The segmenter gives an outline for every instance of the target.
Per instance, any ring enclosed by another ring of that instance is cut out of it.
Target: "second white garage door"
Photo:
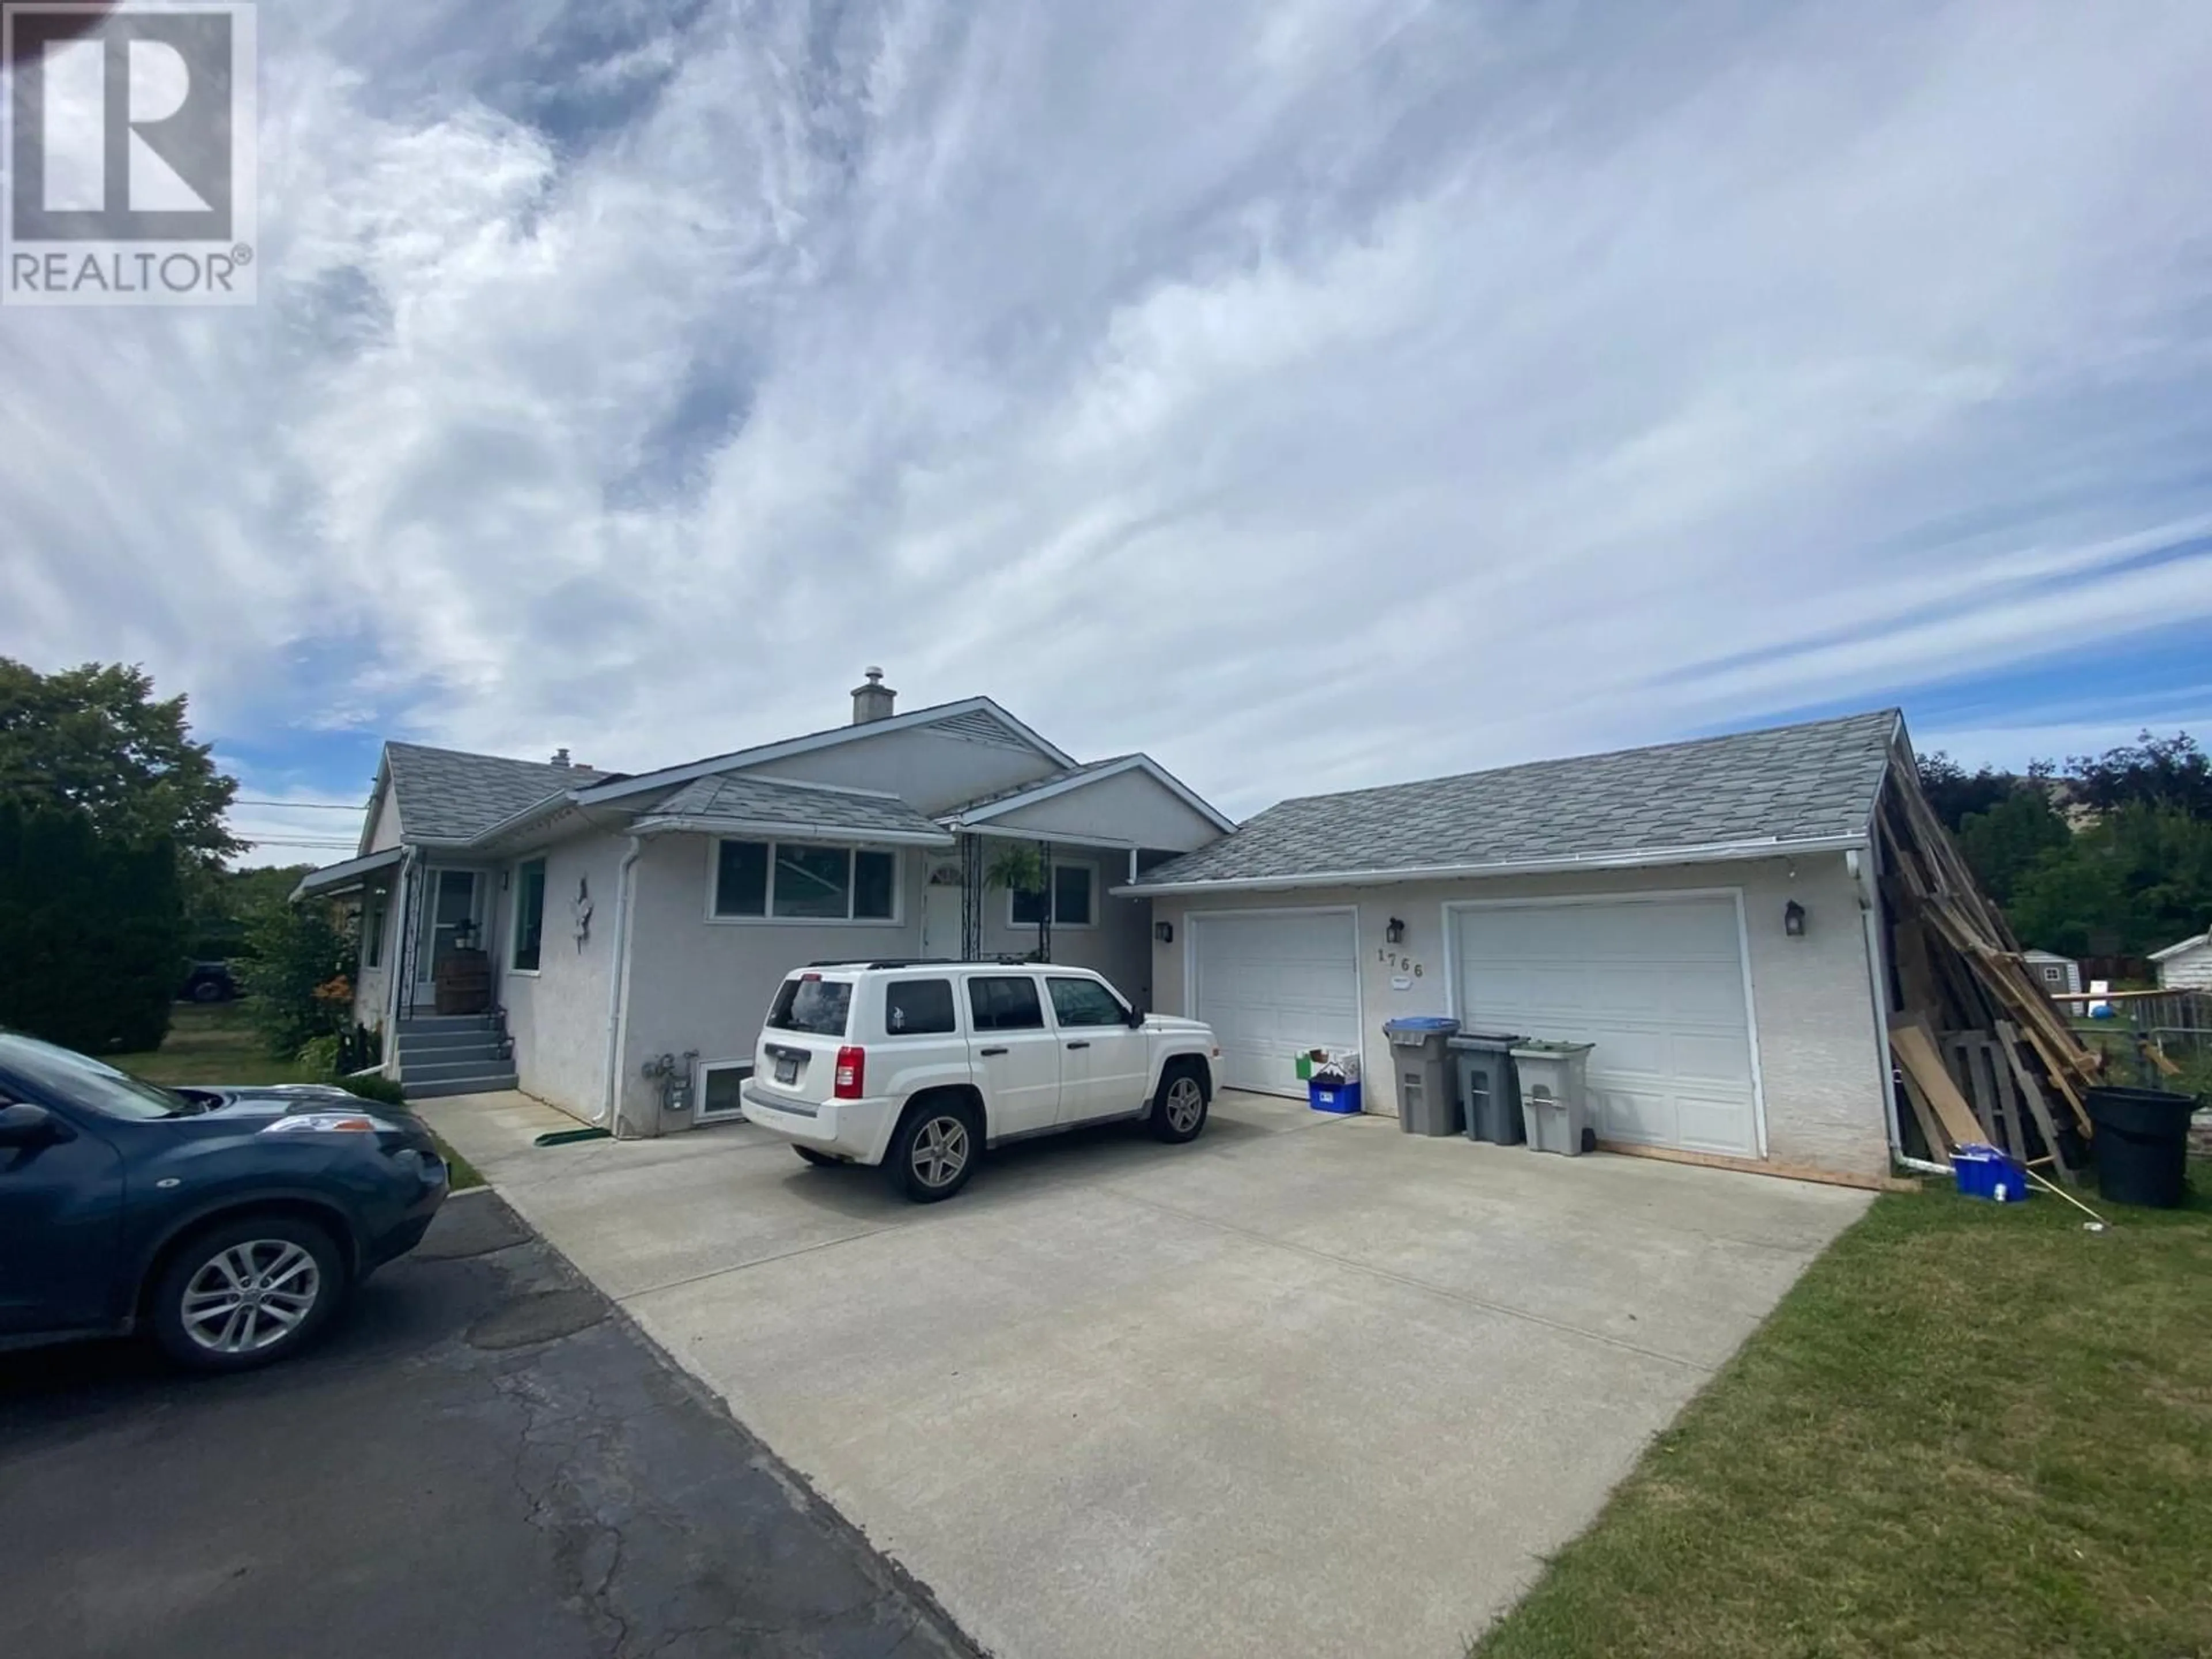
[[[1294,1057],[1302,1050],[1324,1046],[1358,1048],[1360,1036],[1354,917],[1349,911],[1293,911],[1192,917],[1193,1016],[1212,1025],[1222,1048],[1222,1085],[1276,1094],[1303,1095],[1306,1088],[1297,1079]]]
[[[1754,1065],[1737,908],[1732,895],[1650,900],[1468,907],[1454,910],[1459,1018],[1473,1029],[1595,1042],[1589,1078],[1597,1133],[1606,1139],[1743,1157],[1760,1157]]]

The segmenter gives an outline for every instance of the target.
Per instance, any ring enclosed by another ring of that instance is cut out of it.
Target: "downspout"
[[[611,964],[610,994],[603,1105],[594,1121],[608,1127],[617,1139],[623,1138],[623,1123],[620,1106],[622,1079],[618,1069],[626,1044],[629,1004],[631,924],[634,908],[634,870],[645,848],[642,838],[632,833],[618,868],[612,961]]]
[[[1894,1164],[1925,1173],[1952,1174],[1948,1166],[1911,1158],[1905,1152],[1896,1099],[1897,1085],[1891,1057],[1887,962],[1876,865],[1881,843],[1878,831],[1870,831],[1865,851],[1846,851],[1844,859],[1861,890],[1860,901],[1866,942],[1871,1002],[1878,1047],[1878,1069],[1889,1148]]]

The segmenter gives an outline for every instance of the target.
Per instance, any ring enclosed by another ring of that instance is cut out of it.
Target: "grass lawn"
[[[180,1004],[174,1009],[169,1034],[158,1051],[110,1057],[107,1062],[146,1081],[164,1085],[220,1084],[245,1085],[313,1082],[320,1080],[295,1061],[273,1058],[262,1046],[240,1003],[209,1005]],[[439,1143],[449,1165],[452,1190],[459,1191],[484,1184],[479,1171],[441,1139]]]
[[[1647,1455],[1589,1532],[1563,1551],[1530,1595],[1474,1646],[1480,1659],[1637,1655],[1696,1659],[2066,1654],[2174,1659],[2212,1650],[2212,1165],[2196,1164],[2194,1207],[2165,1213],[2112,1206],[2109,1231],[2085,1232],[2080,1212],[2046,1194],[2012,1207],[1961,1200],[1940,1180],[1921,1194],[1886,1195],[1808,1272],[1770,1321]]]

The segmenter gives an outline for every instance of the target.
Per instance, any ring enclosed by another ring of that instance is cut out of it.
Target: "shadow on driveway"
[[[490,1194],[449,1203],[419,1251],[376,1275],[325,1342],[294,1362],[232,1379],[180,1377],[140,1344],[110,1343],[0,1355],[0,1516],[6,1516],[9,1586],[0,1599],[0,1652],[128,1658],[204,1652],[236,1659],[476,1659],[489,1653],[543,1659],[707,1659],[707,1656],[945,1656],[974,1652],[922,1592],[810,1494]]]

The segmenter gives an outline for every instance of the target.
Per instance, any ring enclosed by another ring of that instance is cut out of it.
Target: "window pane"
[[[1058,1022],[1063,1027],[1120,1026],[1127,1024],[1125,1011],[1117,999],[1101,984],[1092,980],[1054,977],[1047,981]]]
[[[845,1034],[853,989],[850,981],[831,981],[811,977],[787,979],[780,989],[766,1024],[772,1028],[811,1035],[841,1036]]]
[[[978,1031],[1002,1031],[1042,1029],[1044,1022],[1035,980],[1028,976],[977,977],[969,981],[974,1028]]]
[[[544,860],[528,861],[519,868],[515,886],[514,968],[519,970],[533,971],[540,968],[546,871]]]
[[[855,852],[853,915],[857,918],[889,920],[894,913],[896,864],[895,854],[879,852]]]
[[[951,1033],[956,1028],[954,1003],[950,981],[941,979],[890,982],[885,988],[885,1028],[890,1036],[905,1036]]]
[[[1087,866],[1056,866],[1054,872],[1054,919],[1056,924],[1085,926],[1092,922],[1092,869]]]
[[[733,1114],[741,1110],[741,1083],[751,1075],[754,1067],[749,1064],[714,1066],[705,1073],[700,1111],[702,1116]]]
[[[849,849],[778,843],[775,849],[774,914],[779,917],[846,919],[850,914],[851,854]]]
[[[766,893],[769,846],[763,842],[725,841],[720,843],[714,914],[725,916],[761,916],[766,915]]]
[[[1014,890],[1012,893],[1011,923],[1017,927],[1036,927],[1043,918],[1043,894]]]

